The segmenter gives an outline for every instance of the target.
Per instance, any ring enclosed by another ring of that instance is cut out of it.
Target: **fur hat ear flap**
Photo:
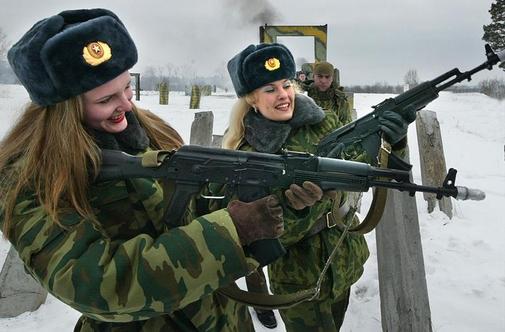
[[[274,43],[268,44],[250,45],[232,58],[228,63],[227,68],[231,78],[236,94],[241,97],[268,83],[283,79],[290,79],[294,78],[296,70],[294,59],[288,48],[281,44]]]
[[[125,27],[118,17],[110,11],[105,9],[82,9],[65,11],[36,23],[8,52],[8,60],[15,73],[28,92],[32,100],[41,106],[52,105],[83,93],[108,82],[129,69],[137,62],[137,51],[134,43]]]

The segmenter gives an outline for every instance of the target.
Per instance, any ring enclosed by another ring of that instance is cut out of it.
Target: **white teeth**
[[[122,113],[117,113],[119,114],[116,114],[112,116],[111,117],[112,120],[116,120],[122,117]]]

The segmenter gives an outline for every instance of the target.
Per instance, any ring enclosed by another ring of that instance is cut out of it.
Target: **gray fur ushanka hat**
[[[288,48],[281,44],[276,43],[268,44],[250,45],[232,58],[227,64],[227,68],[237,96],[242,97],[256,89],[266,84],[277,80],[294,78],[296,70],[294,59]]]
[[[101,85],[113,79],[133,66],[137,61],[137,51],[134,43],[122,22],[113,12],[105,9],[82,9],[65,11],[37,22],[8,52],[8,60],[15,73],[28,92],[32,100],[40,106],[52,105],[83,93]]]

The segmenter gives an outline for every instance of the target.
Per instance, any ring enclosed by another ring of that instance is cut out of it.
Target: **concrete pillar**
[[[410,197],[408,193],[394,190],[388,190],[388,196],[384,213],[376,229],[376,235],[381,313],[382,330],[389,332],[432,332],[431,315],[426,281],[416,202],[415,197]]]
[[[212,146],[214,147],[221,148],[222,146],[223,135],[212,135]]]
[[[195,113],[194,121],[192,123],[191,127],[190,140],[190,144],[194,144],[204,146],[211,146],[212,142],[213,122],[213,112],[209,111]]]
[[[435,112],[427,110],[420,110],[417,115],[416,126],[419,149],[422,181],[423,185],[439,187],[442,184],[445,178],[447,171],[442,141],[440,126]],[[428,204],[428,212],[432,213],[436,205],[451,219],[453,215],[451,197],[444,197],[438,201],[435,194],[429,193],[423,193],[424,198]]]
[[[189,108],[192,109],[198,109],[200,108],[200,104],[201,94],[200,87],[197,85],[193,85],[191,91],[190,104]]]
[[[35,311],[45,302],[47,295],[47,291],[31,276],[25,272],[24,265],[15,249],[11,246],[1,271],[0,274],[0,318],[4,318],[15,317],[27,311]]]
[[[169,88],[167,83],[165,82],[161,82],[159,86],[159,104],[162,105],[167,105],[169,101]]]

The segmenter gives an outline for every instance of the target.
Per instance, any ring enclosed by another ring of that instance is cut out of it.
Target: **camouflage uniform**
[[[230,283],[256,269],[259,264],[253,259],[245,256],[236,231],[227,211],[223,209],[196,218],[191,212],[186,215],[186,225],[172,229],[162,222],[163,194],[160,184],[152,179],[129,179],[93,184],[89,191],[89,200],[96,211],[97,222],[86,221],[70,208],[61,212],[61,227],[51,221],[33,193],[27,192],[20,198],[14,211],[12,232],[10,239],[30,273],[53,295],[83,314],[74,331],[252,331],[253,325],[246,307],[216,293],[217,289]]]
[[[307,90],[307,95],[313,99],[320,107],[327,111],[332,111],[337,114],[342,126],[352,121],[351,112],[349,104],[347,103],[347,99],[344,92],[333,83],[331,85],[327,90],[323,92],[318,89],[313,82],[308,85],[301,86],[306,92]]]
[[[300,211],[288,208],[284,210],[285,231],[280,240],[287,250],[287,254],[268,266],[270,284],[273,294],[286,294],[314,287],[329,255],[340,237],[341,233],[336,227],[324,229],[315,235],[309,236],[311,229],[321,217],[331,210],[334,204],[343,204],[343,201],[334,202],[327,196],[311,207]],[[337,331],[343,319],[347,303],[350,286],[359,279],[363,272],[363,265],[368,257],[369,253],[364,237],[360,235],[348,235],[338,249],[338,253],[326,275],[319,299],[309,303],[305,302],[289,309],[279,310],[288,331]],[[303,151],[314,153],[320,139],[335,129],[345,124],[350,118],[350,113],[346,99],[343,95],[339,102],[344,112],[340,115],[331,110],[324,112],[324,119],[317,123],[292,129],[282,144],[281,148],[293,151]],[[256,129],[246,125],[246,139],[241,147],[242,150],[258,150],[257,144],[247,139],[247,131]],[[298,93],[295,105],[295,114],[310,111],[301,107],[300,98],[310,99]],[[256,128],[265,131],[259,135],[264,136],[267,131],[263,128]],[[278,196],[284,198],[282,191],[278,191]],[[347,218],[356,218],[352,215]]]

